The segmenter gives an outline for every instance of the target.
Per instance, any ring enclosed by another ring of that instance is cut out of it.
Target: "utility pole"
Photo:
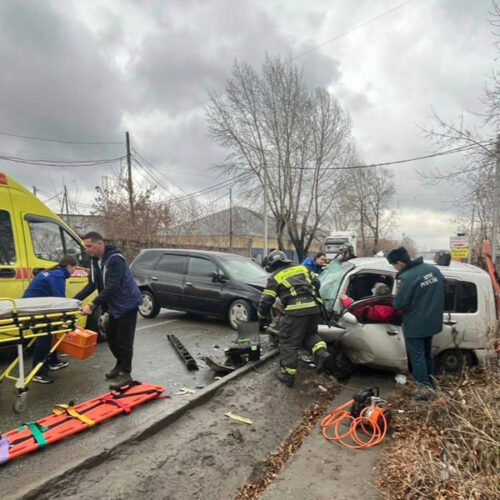
[[[129,133],[127,130],[126,135],[127,166],[128,172],[128,177],[127,182],[128,188],[129,204],[130,210],[132,217],[134,216],[133,197],[132,169],[131,164],[130,140]]]
[[[233,236],[232,215],[232,188],[230,188],[229,191],[229,203],[230,201],[229,208],[229,244],[230,250],[232,253],[233,245]]]
[[[65,204],[66,214],[66,221],[68,225],[70,225],[69,206],[67,188],[65,184],[64,187],[64,197],[63,199]]]
[[[263,259],[267,257],[268,251],[268,216],[267,218],[268,210],[268,185],[267,168],[264,162],[264,215],[263,213],[264,219],[264,231],[263,254]]]
[[[467,261],[470,265],[471,262],[472,254],[472,249],[474,248],[473,241],[474,222],[475,214],[475,199],[474,201],[472,209],[471,225],[469,239],[469,253]]]
[[[500,201],[500,134],[497,134],[496,149],[495,176],[494,203],[494,208],[492,228],[491,239],[491,255],[494,267],[496,267],[497,247],[498,232],[498,228],[500,220],[500,209],[499,205]]]

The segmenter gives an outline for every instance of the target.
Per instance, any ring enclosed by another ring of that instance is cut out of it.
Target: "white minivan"
[[[320,324],[319,333],[331,346],[341,366],[349,363],[400,372],[408,371],[407,353],[400,319],[393,320],[393,324],[369,321],[367,315],[358,313],[366,306],[377,304],[392,305],[392,296],[376,297],[370,294],[375,283],[386,283],[394,293],[396,286],[396,270],[383,258],[355,258],[343,263],[334,263],[320,276],[321,284],[320,293],[331,316],[330,326]],[[483,367],[497,331],[497,312],[492,284],[488,273],[475,266],[453,261],[449,266],[437,266],[446,280],[443,330],[433,338],[433,351],[438,369],[449,371],[460,371],[464,365]],[[339,296],[344,294],[353,299],[353,303],[345,309]]]

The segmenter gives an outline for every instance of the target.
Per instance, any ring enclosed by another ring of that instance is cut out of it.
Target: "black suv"
[[[156,316],[162,307],[218,317],[227,318],[231,326],[236,329],[238,320],[256,320],[256,308],[269,274],[251,259],[237,255],[219,252],[172,249],[145,249],[131,263],[131,271],[143,295],[144,302],[138,310],[143,317],[152,318]]]

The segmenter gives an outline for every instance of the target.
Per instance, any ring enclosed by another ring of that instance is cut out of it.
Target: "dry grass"
[[[474,500],[500,498],[500,374],[498,367],[479,373],[464,372],[459,376],[447,376],[440,380],[441,390],[437,399],[429,402],[413,402],[408,398],[410,388],[404,389],[400,395],[392,400],[393,415],[392,436],[378,462],[378,469],[382,472],[377,484],[383,497],[389,499],[432,499],[447,500],[470,499]]]

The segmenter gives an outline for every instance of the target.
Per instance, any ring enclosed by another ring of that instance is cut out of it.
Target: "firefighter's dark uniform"
[[[279,332],[280,363],[283,371],[294,377],[297,371],[299,349],[303,346],[315,354],[322,349],[326,353],[326,343],[319,338],[317,329],[320,310],[317,302],[321,300],[318,295],[320,284],[316,275],[303,265],[286,265],[274,271],[268,279],[266,287],[261,297],[258,309],[260,317],[267,317],[277,297],[279,297],[285,309]]]

